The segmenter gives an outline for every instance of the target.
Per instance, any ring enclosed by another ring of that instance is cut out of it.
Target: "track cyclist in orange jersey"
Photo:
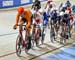
[[[19,7],[17,10],[18,12],[16,16],[16,22],[14,26],[14,29],[16,29],[18,24],[24,25],[22,24],[26,23],[26,30],[28,33],[29,35],[30,29],[30,28],[32,20],[32,14],[30,10],[23,7]],[[21,20],[20,18],[21,16]]]
[[[32,19],[32,14],[30,10],[23,7],[19,7],[17,10],[18,12],[16,16],[16,22],[13,28],[16,29],[18,25],[19,23],[19,25],[23,25],[25,22],[26,24],[25,28],[26,32],[25,40],[26,40],[28,45],[27,49],[29,50],[31,47],[31,32],[30,34],[31,29]],[[19,34],[22,29],[22,26],[20,26],[19,29]],[[22,33],[21,36],[22,38]]]

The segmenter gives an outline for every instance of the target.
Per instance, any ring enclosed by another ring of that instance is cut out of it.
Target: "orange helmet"
[[[19,11],[20,13],[24,12],[24,7],[19,7],[18,9],[18,13]]]

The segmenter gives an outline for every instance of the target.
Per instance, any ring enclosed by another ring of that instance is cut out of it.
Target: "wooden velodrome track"
[[[74,43],[75,45],[75,41],[73,40],[75,40],[74,35],[75,37],[74,32],[72,37],[74,37],[68,41],[67,44],[60,44],[58,41],[60,40],[53,42],[55,43],[51,43],[50,40],[49,35],[49,31],[47,28],[47,32],[45,40],[45,44],[44,45],[40,45],[40,47],[34,47],[34,50],[31,49],[29,52],[29,55],[25,54],[24,51],[22,52],[21,57],[18,57],[15,52],[15,48],[16,38],[18,34],[18,28],[15,32],[15,30],[13,30],[13,26],[15,21],[16,12],[17,14],[16,8],[12,9],[5,9],[7,10],[4,9],[0,10],[0,60],[44,60],[44,57],[50,55],[57,53],[58,53],[65,48],[66,48],[73,45]],[[64,2],[67,0],[63,0],[59,1],[60,0],[56,1],[55,1],[58,6],[60,2]],[[26,6],[25,7],[29,8],[32,6],[30,5]],[[42,6],[44,7],[46,2],[41,4],[43,5]],[[72,4],[73,2],[74,4],[75,0],[71,0]]]

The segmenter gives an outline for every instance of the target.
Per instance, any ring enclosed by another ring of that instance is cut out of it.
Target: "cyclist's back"
[[[53,20],[54,25],[57,21],[57,14],[56,9],[52,15],[51,20]]]
[[[64,14],[63,18],[63,22],[67,24],[65,25],[69,25],[70,21],[69,14]]]
[[[25,9],[25,11],[24,18],[28,21],[30,21],[30,19],[32,15],[31,11],[29,9]]]

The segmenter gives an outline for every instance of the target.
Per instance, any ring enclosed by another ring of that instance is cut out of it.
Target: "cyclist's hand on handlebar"
[[[17,25],[16,23],[13,27],[13,29],[15,29],[16,31],[17,27]]]

